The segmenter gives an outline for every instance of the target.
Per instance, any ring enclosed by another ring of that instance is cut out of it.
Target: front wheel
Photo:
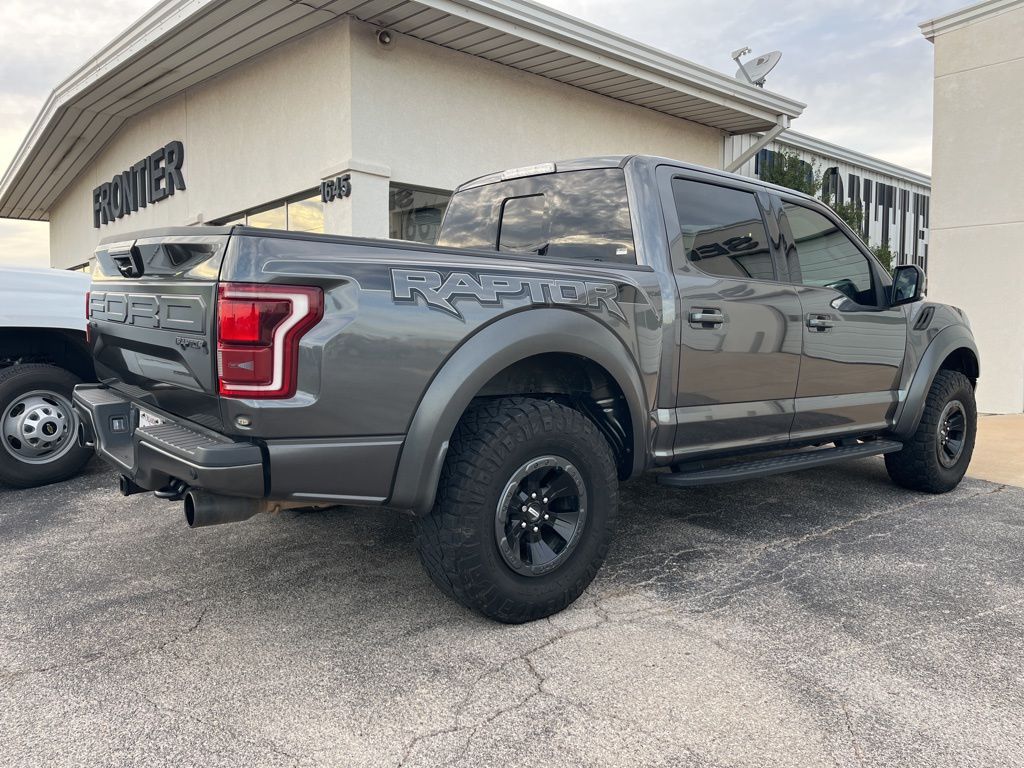
[[[891,479],[900,486],[913,490],[935,493],[944,493],[956,487],[963,478],[971,459],[976,437],[977,415],[974,389],[969,379],[963,373],[947,370],[940,370],[933,381],[918,428],[900,451],[885,455],[885,464]]]
[[[76,474],[92,456],[92,451],[77,445],[77,420],[71,406],[72,390],[81,380],[62,368],[44,364],[16,364],[0,371],[0,483],[25,488],[64,480]]]
[[[550,616],[572,603],[589,585],[606,557],[617,511],[617,473],[610,448],[593,423],[580,412],[557,403],[528,398],[507,398],[475,404],[463,417],[452,438],[433,511],[417,521],[417,543],[421,561],[434,583],[450,596],[479,613],[504,623],[520,623]]]

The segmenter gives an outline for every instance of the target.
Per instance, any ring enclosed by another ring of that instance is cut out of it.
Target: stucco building
[[[165,0],[55,89],[0,185],[0,216],[50,221],[51,264],[67,268],[85,262],[100,238],[159,225],[240,221],[275,227],[381,237],[431,238],[450,190],[463,180],[494,170],[565,158],[612,153],[653,153],[720,167],[725,136],[777,129],[802,113],[803,104],[618,36],[539,5],[519,0],[415,1]]]
[[[1024,80],[1024,0],[989,0],[920,25],[925,36],[934,43],[935,55],[932,224],[930,250],[929,297],[957,305],[967,312],[976,336],[982,360],[982,374],[978,395],[979,410],[991,412],[1024,412],[1024,316],[1020,311],[1024,289],[1024,260],[1020,255],[1020,244],[1024,239],[1024,195],[1017,180],[1024,171],[1024,143],[1019,138],[1024,109],[1021,91]]]

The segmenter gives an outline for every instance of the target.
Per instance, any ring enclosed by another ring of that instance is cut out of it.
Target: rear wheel
[[[19,487],[32,487],[64,480],[76,474],[92,456],[92,451],[77,445],[78,421],[71,407],[72,390],[81,380],[63,368],[42,364],[16,364],[0,371],[0,483]]]
[[[943,493],[953,489],[960,483],[970,462],[975,442],[977,418],[974,389],[969,379],[963,373],[947,370],[939,370],[930,390],[921,420],[916,431],[899,452],[886,454],[885,463],[891,479],[899,485],[909,489],[934,493]]]
[[[452,438],[433,511],[417,521],[417,542],[422,563],[433,581],[447,594],[484,615],[505,623],[521,623],[554,614],[572,603],[594,578],[606,555],[617,510],[617,475],[610,447],[590,420],[571,408],[551,402],[527,398],[508,398],[476,404],[465,414]]]

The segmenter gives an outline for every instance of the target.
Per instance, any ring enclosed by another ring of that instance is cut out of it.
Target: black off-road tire
[[[0,484],[22,488],[29,488],[62,481],[76,475],[93,455],[93,451],[77,445],[76,422],[72,414],[65,414],[69,425],[71,443],[66,450],[51,460],[45,460],[40,463],[28,463],[18,458],[16,450],[10,450],[4,445],[0,445]],[[61,410],[66,410],[70,405],[74,386],[82,382],[79,378],[63,368],[46,364],[16,364],[0,370],[0,440],[4,439],[2,422],[9,406],[28,394],[36,392],[49,392],[60,396],[68,404]]]
[[[932,383],[921,420],[915,433],[905,442],[902,450],[885,455],[885,464],[890,477],[896,484],[908,489],[938,494],[950,491],[960,483],[970,462],[976,438],[977,414],[974,389],[969,379],[958,371],[940,370]],[[947,405],[955,401],[961,403],[965,414],[965,429],[963,449],[951,466],[945,466],[940,459],[940,420]]]
[[[421,561],[432,581],[446,594],[483,615],[504,623],[521,623],[549,616],[567,607],[586,589],[603,563],[613,533],[618,504],[618,484],[616,468],[609,445],[589,419],[576,410],[557,403],[531,398],[518,397],[482,401],[472,406],[462,418],[452,438],[432,512],[417,520],[417,545]],[[554,570],[536,575],[524,575],[512,569],[500,553],[495,530],[499,503],[516,472],[533,459],[550,455],[562,456],[574,466],[586,487],[586,515],[574,547]]]

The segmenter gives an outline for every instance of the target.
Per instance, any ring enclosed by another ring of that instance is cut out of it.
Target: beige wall
[[[321,178],[351,172],[353,196],[326,205],[325,228],[334,233],[388,236],[388,189],[391,181],[449,190],[467,179],[499,169],[573,157],[638,152],[664,155],[716,167],[722,165],[721,131],[653,112],[401,35],[386,50],[376,42],[375,27],[343,19],[249,61],[128,121],[51,210],[51,262],[61,268],[86,261],[100,238],[145,228],[214,220],[315,187]],[[174,138],[184,141],[186,190],[99,229],[92,228],[92,189]]]
[[[353,154],[358,159],[390,166],[393,181],[451,189],[461,182],[495,170],[555,160],[597,155],[639,153],[663,155],[721,168],[723,145],[721,131],[615,100],[399,34],[388,49],[377,44],[373,27],[355,21],[352,26],[353,72]]]
[[[51,210],[50,247],[52,267],[64,268],[87,260],[100,238],[145,228],[209,221],[315,187],[327,165],[350,156],[350,94],[347,22],[342,21],[290,42],[161,103],[126,122],[86,171],[74,180]],[[92,189],[173,139],[183,141],[185,150],[184,172],[187,190],[95,230],[92,225]]]
[[[1024,3],[1017,9],[935,36],[933,183],[929,283],[929,297],[959,306],[967,312],[979,344],[982,372],[978,395],[979,409],[988,412],[1024,412],[1024,316],[1020,311],[1024,289],[1024,194],[1018,181],[1024,173],[1024,145],[1019,136],[1024,113],[1021,85],[1024,81]]]

